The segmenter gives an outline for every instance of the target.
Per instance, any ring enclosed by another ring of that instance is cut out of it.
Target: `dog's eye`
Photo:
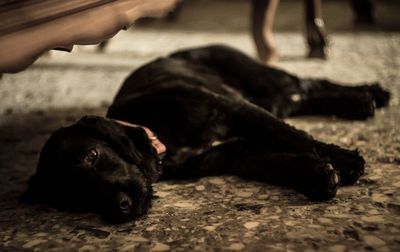
[[[90,164],[95,164],[93,163],[97,160],[98,156],[98,151],[96,149],[92,148],[86,153],[85,160],[86,162]]]

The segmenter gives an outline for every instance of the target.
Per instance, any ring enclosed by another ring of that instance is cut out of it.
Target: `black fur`
[[[94,211],[99,211],[112,221],[125,221],[147,212],[152,194],[151,183],[157,180],[161,174],[160,168],[157,164],[157,155],[143,129],[124,126],[110,119],[117,119],[147,126],[158,134],[159,138],[168,148],[162,169],[162,179],[182,179],[213,175],[230,174],[246,178],[293,188],[314,200],[326,200],[335,196],[339,184],[346,185],[354,183],[364,173],[364,161],[357,151],[347,150],[332,144],[327,144],[314,140],[310,135],[287,124],[278,118],[308,114],[332,115],[348,119],[366,119],[374,114],[375,106],[382,107],[388,104],[390,94],[377,84],[346,87],[324,80],[299,78],[286,72],[259,64],[240,52],[224,46],[212,46],[181,51],[143,66],[126,79],[107,114],[108,119],[99,117],[85,117],[72,126],[58,130],[51,137],[42,150],[36,174],[31,178],[28,190],[23,199],[28,202],[41,202],[64,208]],[[99,154],[93,158],[93,149]]]

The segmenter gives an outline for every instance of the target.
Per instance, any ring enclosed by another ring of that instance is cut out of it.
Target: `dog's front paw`
[[[327,162],[323,162],[311,168],[306,180],[304,182],[302,190],[303,194],[311,200],[321,201],[324,200],[329,200],[335,196],[339,186],[340,182],[340,177],[338,172],[333,168],[331,164]]]
[[[351,151],[345,150],[346,153],[343,152],[337,155],[336,156],[334,162],[335,168],[337,168],[341,177],[341,185],[345,186],[346,185],[351,185],[355,183],[364,173],[365,167],[364,169],[365,161],[361,155],[356,151]]]
[[[339,172],[341,180],[341,185],[345,186],[346,185],[350,185],[355,183],[364,173],[365,160],[359,153],[357,150],[347,150],[335,145],[331,144],[326,144],[321,150],[323,154],[329,157],[335,169]]]

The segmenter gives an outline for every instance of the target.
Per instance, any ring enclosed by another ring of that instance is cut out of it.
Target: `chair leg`
[[[308,58],[317,58],[326,59],[328,54],[327,49],[327,41],[324,23],[322,17],[321,0],[304,0],[305,8],[306,35],[306,37],[309,48]]]

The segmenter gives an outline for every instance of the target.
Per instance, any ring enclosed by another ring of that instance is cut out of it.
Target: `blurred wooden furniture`
[[[166,15],[175,5],[178,0],[70,0],[66,1],[58,0],[2,0],[0,6],[0,73],[21,71],[29,66],[43,53],[51,49],[58,49],[71,51],[74,44],[96,44],[112,37],[120,30],[128,27],[137,19],[141,17],[160,17]]]

